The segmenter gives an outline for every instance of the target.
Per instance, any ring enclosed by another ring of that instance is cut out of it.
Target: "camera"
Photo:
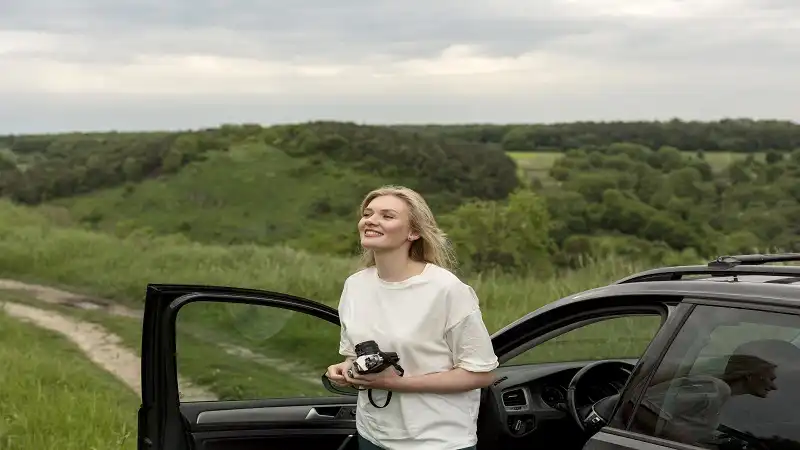
[[[352,379],[354,370],[359,375],[379,373],[391,366],[395,366],[402,373],[402,369],[398,366],[399,358],[396,352],[382,352],[375,341],[370,340],[360,343],[355,346],[356,357],[348,374]]]
[[[396,352],[382,352],[375,341],[370,340],[359,343],[355,347],[356,358],[353,362],[351,367],[348,371],[348,377],[353,378],[355,373],[361,375],[379,373],[390,367],[394,367],[401,377],[404,373],[404,369],[399,364],[399,357]],[[372,389],[368,389],[368,397],[371,404],[377,408],[383,408],[387,406],[391,400],[392,392],[388,392],[385,404],[379,407],[374,401],[372,397]]]

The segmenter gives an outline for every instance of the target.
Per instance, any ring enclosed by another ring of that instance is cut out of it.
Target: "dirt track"
[[[0,307],[10,316],[62,334],[78,346],[90,360],[114,375],[139,395],[141,395],[140,372],[140,359],[136,353],[123,346],[121,338],[96,324],[75,319],[51,310],[38,308],[25,304],[3,301],[0,292]],[[22,291],[46,303],[67,305],[84,309],[102,309],[109,314],[135,318],[141,318],[141,312],[130,309],[108,302],[88,298],[64,291],[44,286],[24,283],[13,280],[0,279],[0,290],[13,290]],[[200,400],[212,400],[216,398],[213,394],[201,388],[194,386],[182,379],[179,384],[183,399]]]

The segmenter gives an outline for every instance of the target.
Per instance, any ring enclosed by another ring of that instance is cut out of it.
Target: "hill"
[[[192,240],[209,243],[232,244],[247,242],[268,245],[284,244],[312,250],[348,254],[358,245],[353,232],[358,203],[366,192],[385,183],[403,184],[421,191],[437,211],[446,212],[471,199],[503,199],[518,185],[513,161],[503,151],[478,146],[448,144],[389,128],[359,126],[354,124],[318,122],[308,124],[263,128],[256,126],[229,126],[195,132],[33,136],[16,137],[9,148],[16,161],[0,169],[0,186],[4,195],[20,203],[65,207],[73,221],[93,229],[125,235],[135,231],[162,234],[179,233]]]
[[[724,253],[771,249],[795,250],[800,216],[800,151],[746,153],[686,151],[670,146],[653,147],[627,142],[584,146],[555,153],[534,152],[504,153],[496,143],[469,142],[452,137],[464,127],[381,127],[329,122],[261,127],[254,125],[228,126],[195,132],[136,134],[80,135],[16,137],[9,149],[17,160],[2,172],[25,182],[5,184],[4,193],[16,201],[36,204],[52,218],[123,237],[134,235],[176,235],[178,239],[221,245],[252,244],[289,247],[319,254],[351,255],[357,248],[354,210],[364,192],[384,183],[404,184],[420,190],[430,202],[455,244],[465,272],[499,271],[550,274],[560,266],[575,267],[581,260],[613,253],[657,264],[675,252],[708,258]],[[509,155],[532,162],[537,177],[521,189],[516,165]],[[688,124],[670,123],[677,135],[664,134],[665,142],[677,140]],[[651,124],[622,136],[647,135],[656,125]],[[773,122],[746,122],[761,134]],[[789,124],[763,139],[777,143]],[[720,124],[689,124],[707,132]],[[723,123],[733,130],[743,122]]]
[[[86,133],[0,137],[0,193],[16,201],[29,204],[82,194],[105,188],[176,173],[190,163],[205,160],[210,152],[225,151],[239,144],[261,144],[278,148],[293,157],[307,157],[311,166],[333,161],[359,171],[368,172],[386,179],[410,179],[414,188],[427,193],[447,193],[453,201],[462,197],[502,199],[517,186],[514,176],[515,164],[501,150],[486,146],[450,143],[389,127],[362,126],[350,123],[313,122],[308,124],[286,125],[263,128],[257,125],[228,125],[218,128],[193,131],[137,133]]]
[[[249,242],[264,245],[288,243],[301,248],[344,246],[333,250],[352,251],[354,219],[358,200],[370,189],[381,184],[380,177],[329,161],[314,162],[307,158],[293,158],[281,150],[261,144],[233,145],[229,150],[209,152],[202,161],[191,163],[173,175],[147,179],[140,182],[55,200],[46,205],[65,207],[74,219],[86,227],[123,236],[136,232],[151,232],[157,234],[181,234],[192,240],[209,243],[236,244]]]

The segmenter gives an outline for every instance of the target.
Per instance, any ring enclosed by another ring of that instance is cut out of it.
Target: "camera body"
[[[352,379],[354,372],[360,375],[379,373],[391,366],[398,367],[402,374],[402,369],[398,366],[399,358],[396,352],[382,352],[375,341],[370,340],[359,343],[355,346],[356,358],[353,362],[352,367],[348,370],[348,374]]]

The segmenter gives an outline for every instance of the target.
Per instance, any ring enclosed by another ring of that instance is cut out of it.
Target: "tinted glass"
[[[324,388],[320,378],[329,365],[344,360],[338,353],[339,326],[307,314],[269,306],[207,301],[186,304],[178,311],[176,323],[176,355],[181,401],[186,402],[205,400],[246,400],[300,397],[319,397],[334,395]]]
[[[800,348],[793,343],[800,334],[800,316],[789,314],[723,307],[697,306],[684,325],[659,366],[636,410],[630,430],[649,435],[711,449],[730,448],[800,448],[800,395]]]

